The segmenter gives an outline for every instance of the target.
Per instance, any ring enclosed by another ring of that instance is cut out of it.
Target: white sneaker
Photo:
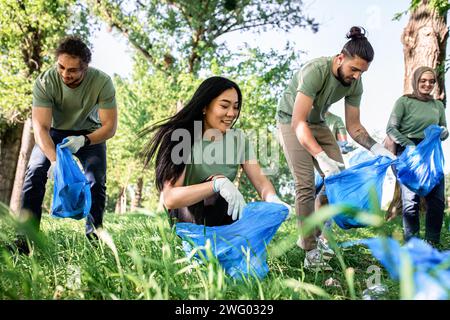
[[[318,237],[316,237],[317,245],[317,249],[320,250],[323,256],[323,259],[328,260],[330,260],[335,254],[335,253],[322,238]],[[301,243],[301,238],[299,237],[296,244],[297,244],[298,247],[302,248]]]
[[[306,253],[304,261],[304,268],[309,270],[316,271],[331,271],[333,270],[331,266],[326,262],[324,257],[321,251],[317,248],[309,251],[306,251]]]
[[[330,248],[325,240],[320,237],[318,237],[317,240],[317,247],[322,253],[324,257],[324,259],[328,260],[332,258],[335,254],[335,252]]]

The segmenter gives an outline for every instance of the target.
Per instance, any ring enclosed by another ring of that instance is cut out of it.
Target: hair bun
[[[356,26],[353,26],[350,30],[346,35],[347,38],[352,40],[365,38],[366,31],[364,28]]]

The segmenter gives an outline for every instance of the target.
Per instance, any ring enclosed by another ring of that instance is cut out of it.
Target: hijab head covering
[[[419,81],[423,73],[427,72],[431,72],[434,76],[434,77],[437,82],[437,78],[435,70],[432,68],[424,66],[422,66],[417,68],[414,72],[412,80],[412,84],[413,92],[412,94],[407,94],[406,96],[408,97],[417,99],[423,101],[429,101],[434,99],[434,98],[431,94],[427,95],[420,94],[418,90]]]

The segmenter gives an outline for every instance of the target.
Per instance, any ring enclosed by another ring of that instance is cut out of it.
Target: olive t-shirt
[[[332,74],[332,62],[334,57],[321,57],[312,60],[305,64],[302,69],[297,72],[291,80],[278,103],[277,112],[277,121],[284,124],[291,123],[294,102],[298,92],[300,92],[313,99],[313,106],[308,116],[308,122],[315,124],[325,123],[325,114],[331,105],[344,97],[347,104],[359,108],[363,89],[361,78],[352,82],[351,86],[345,86]]]
[[[401,96],[396,102],[389,119],[386,131],[389,136],[398,144],[403,146],[415,144],[409,139],[424,139],[424,130],[430,125],[435,124],[442,126],[447,127],[444,105],[440,100],[423,101],[405,96]]]
[[[85,77],[77,88],[69,88],[62,80],[55,66],[39,75],[35,82],[33,90],[33,107],[41,107],[52,108],[52,128],[64,130],[83,130],[94,131],[102,126],[98,114],[98,108],[109,109],[116,108],[115,89],[111,79],[106,73],[88,66]]]
[[[245,135],[243,131],[238,129],[233,129],[224,134],[222,139],[217,139],[213,141],[198,139],[193,144],[189,160],[186,165],[186,169],[184,183],[185,186],[201,183],[211,176],[220,174],[226,176],[229,180],[233,181],[237,174],[240,165],[252,160],[256,160],[256,155],[250,141]]]

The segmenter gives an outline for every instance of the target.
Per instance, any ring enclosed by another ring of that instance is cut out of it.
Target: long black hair
[[[374,52],[373,48],[368,40],[366,36],[366,31],[363,27],[353,26],[350,30],[346,35],[346,39],[350,39],[344,46],[341,52],[348,57],[353,57],[357,56],[368,62],[372,61],[374,57]]]
[[[225,91],[229,89],[235,89],[238,95],[238,106],[239,112],[236,118],[235,123],[239,116],[242,104],[242,95],[239,87],[235,82],[223,77],[215,76],[207,79],[202,82],[186,106],[173,116],[169,118],[152,125],[141,132],[141,136],[145,136],[151,133],[155,132],[151,138],[145,145],[142,154],[144,158],[144,166],[146,167],[156,155],[155,164],[155,180],[158,191],[161,191],[166,181],[173,183],[180,177],[185,167],[188,155],[184,154],[182,163],[176,164],[171,160],[172,150],[179,142],[177,141],[172,141],[172,133],[178,129],[184,129],[189,132],[191,140],[191,148],[194,142],[194,121],[203,121],[203,110],[217,97]]]

